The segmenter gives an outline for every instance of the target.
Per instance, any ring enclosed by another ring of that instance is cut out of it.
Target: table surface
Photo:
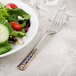
[[[38,14],[39,18],[39,26],[40,26],[37,34],[33,40],[24,48],[20,51],[13,54],[4,58],[0,59],[0,76],[76,76],[76,17],[75,12],[76,14],[76,7],[75,9],[76,4],[76,0],[68,0],[68,4],[70,5],[70,10],[67,12],[72,15],[71,19],[70,20],[62,30],[56,34],[52,36],[48,36],[45,40],[41,47],[39,49],[35,57],[30,64],[26,69],[25,71],[21,71],[16,68],[16,67],[24,58],[35,45],[37,43],[44,33],[48,25],[50,25],[50,21],[44,16],[46,16],[45,12],[41,11],[37,11],[39,10],[34,7],[35,5],[36,7],[36,2],[39,0],[23,0],[23,1],[31,6],[35,11]]]

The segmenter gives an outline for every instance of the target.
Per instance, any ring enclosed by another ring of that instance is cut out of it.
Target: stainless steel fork
[[[23,71],[29,63],[30,63],[34,56],[37,51],[37,50],[40,46],[46,37],[49,35],[57,33],[59,31],[60,31],[61,28],[64,23],[64,19],[65,15],[64,17],[65,13],[64,11],[61,11],[57,13],[55,17],[52,21],[50,26],[43,36],[41,40],[39,42],[27,56],[17,67],[19,69]]]

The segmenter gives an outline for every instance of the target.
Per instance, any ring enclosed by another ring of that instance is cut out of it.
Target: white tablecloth
[[[70,23],[67,23],[65,27],[58,33],[52,36],[48,36],[41,47],[39,49],[35,57],[31,63],[30,64],[25,71],[21,71],[16,68],[16,67],[26,56],[39,40],[42,36],[46,29],[49,24],[50,26],[50,23],[48,19],[46,18],[44,14],[46,12],[40,12],[41,16],[40,16],[38,11],[35,9],[34,5],[37,5],[34,3],[38,0],[24,0],[24,2],[29,4],[35,11],[39,16],[39,21],[40,25],[38,26],[40,26],[37,34],[33,40],[24,48],[20,51],[13,54],[4,58],[0,59],[0,76],[76,76],[76,14],[75,16],[76,10],[76,0],[68,0],[68,2],[70,6],[70,11],[68,11],[72,16],[69,22]]]

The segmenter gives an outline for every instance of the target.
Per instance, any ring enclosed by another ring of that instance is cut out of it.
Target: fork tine
[[[57,24],[58,24],[62,16],[62,13],[60,12],[58,12],[51,25],[50,29],[52,30],[58,26]]]
[[[63,12],[60,16],[60,17],[56,23],[55,27],[56,25],[59,29],[59,25],[60,27],[63,20],[64,16]]]
[[[58,12],[55,17],[51,24],[51,27],[53,23],[54,24],[57,20],[57,19],[59,16],[59,12]]]
[[[59,13],[57,13],[53,21],[52,22],[50,27],[51,31],[53,31],[53,27],[54,28],[59,17]]]
[[[62,24],[63,26],[64,15],[64,11],[61,17],[60,22],[59,20],[57,27],[58,25],[57,30],[61,29]]]
[[[50,33],[54,33],[58,32],[61,28],[62,24],[63,24],[64,20],[63,20],[65,16],[64,17],[65,13],[64,11],[60,11],[62,12],[58,12],[54,18],[52,22],[50,28],[49,26],[48,31],[50,31]]]
[[[63,20],[64,14],[64,12],[59,12],[55,18],[56,18],[53,23],[51,27],[52,32],[54,29],[55,31],[59,30],[59,28]]]
[[[56,20],[54,25],[56,26],[56,23],[59,23],[63,15],[63,11],[62,14],[60,11],[59,16],[57,16],[57,20]]]
[[[51,26],[53,26],[57,23],[55,22],[59,22],[58,21],[61,16],[61,14],[60,16],[61,12],[58,12],[55,17],[51,24]]]

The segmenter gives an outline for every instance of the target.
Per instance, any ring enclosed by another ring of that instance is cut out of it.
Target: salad
[[[30,26],[30,17],[31,17],[28,13],[23,10],[24,9],[18,8],[18,6],[16,4],[12,3],[6,4],[8,5],[2,5],[4,4],[0,3],[0,55],[5,53],[9,51],[11,51],[12,47],[11,43],[12,44],[18,42],[18,37],[23,38],[25,35],[26,37],[26,32],[27,32]]]

